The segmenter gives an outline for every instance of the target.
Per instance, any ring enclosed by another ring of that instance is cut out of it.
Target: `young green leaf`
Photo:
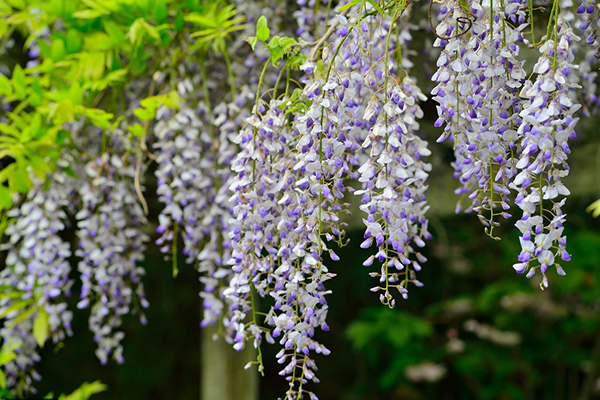
[[[358,4],[363,3],[364,0],[354,0],[352,1],[338,9],[339,12],[344,11]]]
[[[96,10],[86,9],[87,10],[82,10],[78,11],[73,14],[73,17],[79,19],[93,19],[101,17],[103,13]]]
[[[600,200],[596,200],[596,201],[587,207],[586,211],[592,213],[592,216],[595,217],[595,218],[600,216]]]
[[[50,328],[48,321],[48,315],[46,311],[42,308],[40,308],[37,316],[34,322],[33,327],[33,334],[40,348],[43,348],[45,341],[47,340]]]
[[[0,185],[0,209],[5,210],[5,209],[9,209],[12,205],[13,204],[12,195],[11,191],[3,185]]]
[[[245,40],[248,44],[249,43],[253,51],[254,51],[257,41],[257,37],[255,36],[251,36],[253,37],[246,37]]]
[[[265,42],[269,39],[270,35],[270,30],[267,25],[267,20],[265,16],[262,16],[258,19],[257,24],[256,30],[257,32],[256,37],[259,41],[264,42]]]
[[[25,75],[23,70],[21,66],[17,65],[14,69],[12,79],[12,83],[16,94],[19,99],[24,99],[26,95],[26,88]]]
[[[76,389],[74,392],[69,395],[63,395],[58,399],[63,400],[88,400],[91,395],[105,391],[108,387],[100,381],[96,381],[91,383],[83,383],[80,388]]]
[[[1,74],[0,75],[0,96],[8,96],[12,94],[12,87],[10,81],[5,75]]]

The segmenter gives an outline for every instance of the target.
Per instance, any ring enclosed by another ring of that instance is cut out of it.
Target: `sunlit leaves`
[[[17,65],[13,72],[12,82],[14,89],[15,95],[16,93],[17,98],[21,100],[25,98],[26,94],[26,88],[25,75],[23,70],[20,65]]]
[[[12,86],[10,81],[5,75],[1,74],[0,75],[0,96],[7,96],[12,94]]]
[[[49,317],[47,312],[42,308],[40,308],[37,316],[34,322],[33,327],[33,333],[36,340],[39,346],[43,347],[47,339],[49,334],[50,328],[48,320]]]
[[[79,388],[69,395],[63,395],[59,397],[59,400],[87,400],[93,395],[107,390],[107,386],[99,381],[94,381],[96,382],[82,384]]]
[[[204,10],[202,14],[198,12],[192,12],[185,16],[184,20],[201,29],[190,34],[190,38],[198,38],[197,46],[203,48],[210,48],[216,52],[222,52],[226,51],[226,40],[229,39],[232,33],[245,28],[243,24],[245,17],[237,16],[238,12],[233,5],[223,6],[219,1],[210,7]]]
[[[256,36],[258,40],[262,42],[266,42],[269,39],[270,35],[270,30],[267,25],[267,21],[265,16],[263,15],[258,19],[257,24],[257,29]]]
[[[167,94],[163,95],[147,97],[141,101],[141,107],[134,110],[133,112],[136,117],[143,121],[147,121],[151,120],[155,118],[156,112],[159,106],[163,105],[170,108],[177,108],[179,104],[180,100],[179,96],[176,91],[172,91]]]
[[[0,350],[0,367],[11,361],[17,356],[14,351],[18,345],[18,341],[14,341],[9,344],[5,342]],[[0,388],[5,389],[6,387],[6,377],[3,371],[0,368]]]
[[[592,203],[591,205],[587,207],[586,211],[592,213],[592,215],[595,219],[596,218],[600,216],[600,199]]]

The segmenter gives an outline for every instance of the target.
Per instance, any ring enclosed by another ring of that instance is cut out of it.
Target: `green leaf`
[[[12,83],[16,94],[19,99],[24,99],[26,95],[26,88],[25,75],[23,70],[21,66],[17,65],[13,70]]]
[[[10,81],[4,74],[0,74],[0,96],[8,96],[12,94],[12,86]]]
[[[283,57],[284,55],[284,50],[281,48],[274,48],[270,50],[272,65],[275,67],[277,67],[277,61]]]
[[[269,49],[273,49],[278,47],[282,47],[280,45],[281,41],[281,37],[279,36],[275,36],[269,41],[268,45],[267,45]]]
[[[139,137],[143,137],[147,134],[141,124],[135,124],[128,127],[129,132],[131,132],[134,136]]]
[[[21,10],[25,8],[26,6],[26,4],[24,0],[7,0],[7,3],[13,7],[14,8]]]
[[[182,30],[184,22],[184,17],[182,12],[180,8],[177,12],[175,20],[175,29],[178,33],[179,32]]]
[[[144,27],[149,36],[157,41],[161,42],[160,41],[160,35],[158,30],[153,26],[144,21]]]
[[[5,389],[6,387],[6,377],[3,371],[1,369],[0,372],[0,388]]]
[[[32,304],[32,300],[20,300],[15,302],[9,307],[0,314],[0,318],[3,318],[11,312],[20,310],[26,307],[31,304]]]
[[[44,344],[48,337],[50,328],[48,321],[49,316],[46,311],[42,308],[40,308],[37,316],[34,322],[33,327],[33,334],[40,348],[43,348]]]
[[[586,211],[592,213],[592,216],[595,218],[600,216],[600,199],[598,200],[597,200],[586,208]]]
[[[66,49],[65,44],[63,40],[59,38],[57,38],[52,41],[51,46],[51,57],[52,61],[57,62],[63,59],[66,55]]]
[[[78,105],[82,104],[83,100],[83,92],[79,82],[74,82],[69,89],[69,100],[70,98],[72,104],[74,105]]]
[[[124,31],[122,29],[122,25],[120,25],[111,20],[107,19],[102,21],[104,29],[113,45],[118,45],[124,42],[126,39]]]
[[[258,20],[257,22],[256,31],[257,32],[256,37],[259,41],[264,42],[265,42],[269,39],[270,35],[270,30],[267,25],[267,20],[265,16],[261,16]]]
[[[6,20],[6,22],[10,25],[21,25],[26,23],[31,15],[31,14],[26,11],[22,11],[22,12],[15,13],[9,16]]]
[[[111,124],[110,125],[110,120],[115,116],[111,113],[108,113],[103,110],[99,109],[88,108],[84,108],[80,114],[88,118],[92,124],[100,128],[105,129],[109,129]]]
[[[36,155],[30,155],[29,158],[30,165],[33,171],[37,175],[42,179],[44,179],[46,175],[51,172],[50,166],[43,158]]]
[[[66,46],[66,50],[68,54],[72,54],[78,52],[83,42],[83,39],[81,33],[74,29],[69,29],[66,34],[65,38]]]
[[[168,14],[166,0],[157,0],[153,12],[154,17],[157,21],[159,23],[165,22],[167,20]]]
[[[100,381],[96,381],[91,383],[83,383],[80,388],[76,389],[72,394],[65,396],[64,395],[60,397],[60,400],[88,400],[91,395],[105,391],[108,387]]]
[[[143,121],[148,121],[154,119],[155,115],[155,111],[146,109],[144,108],[138,108],[133,111],[134,115]]]
[[[297,42],[294,38],[288,37],[282,37],[280,40],[280,46],[285,52],[289,51],[293,45],[297,43]]]
[[[45,92],[40,83],[40,79],[38,76],[34,76],[34,79],[31,88],[32,90],[29,99],[33,107],[37,107],[41,105],[43,101],[43,96],[44,92]]]
[[[338,9],[339,12],[344,11],[358,4],[363,3],[364,0],[354,0],[349,3]]]
[[[74,13],[73,16],[74,18],[83,19],[93,19],[98,18],[106,14],[101,12],[97,10],[85,9],[87,10],[81,10]]]
[[[78,176],[73,169],[69,166],[65,167],[62,168],[63,172],[64,172],[69,176],[75,179],[79,178],[78,177]]]
[[[367,1],[378,11],[381,16],[385,16],[385,11],[373,0],[365,0]]]
[[[257,43],[257,37],[255,36],[251,36],[253,37],[247,37],[246,36],[245,41],[250,44],[252,50],[254,51],[256,43]]]
[[[32,183],[28,175],[28,173],[23,167],[22,163],[17,164],[21,164],[14,168],[13,174],[9,175],[9,187],[14,190],[20,193],[26,193],[32,185]]]
[[[14,344],[19,344],[14,342],[12,347],[6,348],[3,347],[1,351],[0,352],[0,366],[4,365],[9,362],[16,358],[16,354],[13,352],[14,348]]]
[[[13,206],[13,202],[11,192],[10,190],[3,185],[0,185],[0,209],[8,209]]]
[[[138,18],[133,22],[128,31],[127,36],[129,39],[131,44],[136,44],[141,37],[140,33],[142,32],[143,28],[143,23],[144,23],[142,18]]]
[[[11,329],[18,324],[23,321],[30,317],[36,310],[36,307],[32,306],[22,313],[17,316],[10,324],[7,329]]]

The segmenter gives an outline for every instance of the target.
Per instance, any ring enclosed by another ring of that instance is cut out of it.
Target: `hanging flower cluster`
[[[233,169],[237,174],[230,187],[234,191],[233,202],[235,219],[231,221],[231,234],[233,273],[229,289],[225,291],[232,303],[233,313],[228,325],[235,331],[234,348],[243,349],[246,338],[252,338],[255,347],[260,346],[264,332],[267,341],[273,343],[277,337],[284,348],[278,355],[279,362],[288,364],[281,372],[290,382],[290,394],[295,392],[294,388],[298,381],[300,391],[304,378],[317,381],[314,376],[315,364],[309,356],[311,351],[328,354],[328,350],[312,339],[316,328],[328,329],[326,324],[327,304],[324,295],[328,294],[322,283],[331,276],[324,265],[319,265],[317,249],[309,245],[315,240],[318,229],[314,224],[318,210],[300,190],[306,184],[298,182],[298,173],[294,166],[297,162],[290,156],[291,144],[297,141],[298,133],[285,126],[283,102],[274,100],[267,104],[259,103],[254,115],[249,117],[247,127],[241,131],[236,141],[244,146],[233,163]],[[273,297],[275,303],[265,317],[266,325],[272,327],[272,331],[260,325],[257,318],[256,295]],[[251,314],[251,322],[244,324],[247,314]]]
[[[149,238],[141,230],[146,220],[134,188],[133,182],[134,169],[129,160],[114,155],[110,158],[105,156],[91,161],[86,165],[85,170],[89,180],[79,189],[82,203],[80,211],[76,214],[79,243],[75,255],[81,258],[77,268],[81,274],[82,286],[78,308],[91,308],[91,314],[89,319],[90,329],[98,346],[96,355],[104,365],[111,356],[119,363],[124,361],[121,342],[124,336],[123,332],[118,330],[122,324],[122,317],[131,312],[140,312],[140,320],[145,324],[145,317],[140,309],[148,307],[141,279],[145,271],[136,264],[144,258],[145,244]]]
[[[514,265],[515,270],[520,273],[528,271],[528,277],[533,276],[538,266],[531,266],[532,261],[538,261],[544,287],[548,286],[546,274],[547,268],[554,265],[559,275],[565,275],[564,270],[556,261],[559,257],[568,262],[570,257],[566,250],[566,238],[563,234],[563,223],[565,219],[561,209],[566,199],[559,200],[559,196],[565,196],[570,193],[561,180],[569,173],[567,158],[570,152],[568,140],[576,137],[574,130],[579,118],[574,115],[581,106],[574,100],[573,89],[579,85],[570,82],[569,76],[576,67],[573,63],[574,57],[570,44],[580,39],[561,17],[557,6],[555,10],[554,34],[540,48],[541,55],[534,67],[534,71],[537,75],[535,82],[526,81],[521,94],[526,100],[520,115],[523,119],[518,129],[520,140],[521,153],[516,167],[520,171],[513,181],[512,185],[518,193],[515,202],[523,212],[523,217],[516,224],[522,234],[521,239],[522,251],[519,257],[520,263]]]
[[[233,102],[220,104],[215,108],[214,117],[214,127],[211,136],[205,132],[203,136],[205,144],[210,144],[212,164],[222,166],[213,171],[213,185],[214,189],[209,206],[204,215],[205,230],[208,236],[197,258],[199,272],[202,274],[200,280],[203,284],[203,289],[200,295],[203,300],[204,319],[200,325],[204,326],[222,321],[230,312],[230,306],[224,292],[228,285],[231,272],[228,262],[231,258],[232,245],[229,236],[233,205],[230,199],[229,186],[234,174],[229,167],[236,156],[238,149],[232,138],[236,136],[248,113],[247,104],[251,102],[251,93],[248,88],[243,87],[239,96]]]
[[[5,365],[6,382],[9,387],[15,387],[19,393],[33,391],[32,381],[41,379],[34,366],[39,359],[38,344],[42,347],[49,334],[56,344],[72,333],[71,328],[72,312],[68,310],[65,298],[71,295],[70,289],[73,282],[69,277],[71,269],[68,259],[71,255],[70,245],[64,241],[61,234],[67,224],[67,214],[64,209],[68,202],[69,193],[75,186],[72,178],[62,172],[56,172],[47,182],[48,188],[40,182],[29,192],[26,201],[18,208],[11,210],[10,217],[15,219],[15,223],[7,228],[9,251],[5,262],[10,267],[0,271],[0,286],[13,288],[19,296],[2,296],[0,303],[0,311],[5,318],[0,334],[6,346],[14,350],[16,357]],[[43,323],[42,331],[34,331],[32,326],[37,323]],[[32,332],[39,333],[36,338]]]
[[[519,107],[518,92],[526,75],[522,63],[519,59],[519,42],[524,42],[521,34],[524,24],[515,29],[505,21],[509,19],[524,21],[516,10],[517,3],[512,3],[512,7],[504,8],[499,1],[484,2],[474,1],[467,13],[456,1],[441,9],[443,21],[438,27],[436,45],[444,46],[437,63],[439,68],[433,78],[439,84],[433,89],[434,98],[439,104],[437,126],[446,125],[441,140],[452,137],[456,159],[454,163],[455,175],[463,186],[456,192],[471,199],[471,203],[465,210],[475,210],[486,228],[486,232],[493,237],[493,228],[499,224],[494,217],[499,214],[505,218],[509,217],[508,183],[514,175],[514,162],[513,158]]]
[[[373,53],[376,63],[368,67],[365,77],[365,84],[376,89],[364,109],[363,121],[369,132],[361,146],[369,150],[368,158],[361,163],[359,182],[363,182],[363,188],[354,194],[362,195],[361,208],[368,216],[363,220],[366,226],[365,240],[360,247],[367,248],[375,245],[379,251],[367,259],[363,265],[371,266],[376,259],[381,265],[381,272],[372,272],[371,276],[378,277],[381,285],[371,290],[376,291],[383,290],[379,297],[382,303],[394,308],[395,302],[389,289],[395,287],[405,299],[408,295],[408,283],[423,286],[414,273],[422,268],[419,263],[427,259],[414,248],[425,246],[423,238],[432,238],[427,230],[425,184],[431,166],[420,158],[430,154],[426,143],[416,135],[419,125],[417,120],[424,115],[417,102],[427,99],[407,72],[412,64],[401,54],[408,51],[407,47],[410,36],[408,23],[399,19],[400,9],[394,17],[385,21],[383,25],[374,35],[375,42],[371,37]],[[394,28],[402,30],[402,35],[392,35]],[[372,80],[377,80],[377,87]],[[416,259],[409,259],[414,255]]]
[[[199,135],[203,131],[204,125],[199,117],[198,111],[184,106],[179,110],[174,110],[164,107],[158,110],[157,117],[159,121],[154,129],[157,140],[155,146],[160,152],[157,156],[158,167],[155,173],[158,181],[157,193],[161,202],[165,205],[159,216],[159,226],[158,231],[161,235],[157,242],[162,253],[171,253],[173,242],[177,240],[177,230],[181,229],[184,243],[183,254],[187,256],[188,260],[195,260],[200,250],[200,243],[204,237],[205,231],[200,223],[203,217],[202,212],[208,201],[206,195],[210,190],[212,183],[210,177],[202,167],[211,169],[212,165],[209,161],[199,159],[205,150],[202,146]],[[174,256],[177,253],[175,244]]]
[[[564,21],[574,28],[574,32],[583,39],[579,41],[574,41],[570,43],[570,48],[574,55],[579,68],[570,77],[570,81],[576,81],[582,86],[575,88],[573,95],[582,105],[584,115],[588,116],[592,114],[597,114],[600,107],[600,101],[597,95],[597,85],[596,81],[598,76],[597,67],[597,61],[600,56],[600,43],[597,37],[597,31],[600,26],[600,19],[598,6],[593,1],[585,0],[578,3],[576,10],[572,1],[565,1],[560,3],[562,17]]]

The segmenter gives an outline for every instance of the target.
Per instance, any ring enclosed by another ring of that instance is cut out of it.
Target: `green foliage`
[[[400,380],[404,379],[404,368],[433,356],[437,358],[435,353],[427,343],[433,332],[432,325],[425,319],[402,310],[393,310],[386,308],[377,307],[364,309],[362,318],[350,324],[345,333],[357,350],[365,352],[368,362],[374,367],[383,359],[387,359],[386,354],[401,354],[402,356],[392,358],[380,378],[380,383],[383,388],[390,388]]]
[[[94,395],[106,391],[107,387],[106,385],[99,381],[95,381],[91,383],[85,382],[78,388],[70,394],[62,394],[57,398],[60,400],[89,400]],[[5,387],[5,378],[4,374],[0,369],[0,398],[10,398],[11,394]],[[54,394],[52,392],[43,397],[50,399],[55,398]],[[2,356],[2,352],[0,350],[0,365],[3,365],[1,360]]]
[[[15,65],[10,76],[0,75],[0,101],[11,105],[12,111],[7,114],[6,122],[0,124],[0,157],[15,160],[0,171],[0,234],[8,223],[5,212],[33,186],[33,175],[43,181],[48,174],[56,170],[58,158],[63,147],[73,145],[69,124],[79,120],[108,132],[122,121],[114,117],[122,113],[122,106],[108,98],[118,99],[128,83],[159,70],[174,70],[179,61],[188,57],[200,57],[208,51],[225,52],[227,40],[233,32],[244,28],[243,21],[235,8],[220,1],[204,3],[195,1],[148,0],[12,0],[0,5],[0,40],[5,42],[18,33],[24,37],[26,48],[36,42],[41,52],[39,63],[29,66]],[[178,98],[176,93],[161,93],[153,87],[135,114],[142,121],[152,120],[159,105],[177,108]],[[176,41],[191,40],[169,58],[164,57],[166,50]],[[128,128],[133,136],[141,137],[145,135],[146,126],[139,125]],[[46,37],[38,35],[46,29],[50,32]],[[58,22],[62,28],[53,29]]]
[[[256,36],[258,40],[264,43],[265,42],[269,39],[270,35],[270,30],[267,25],[267,22],[266,17],[262,16],[258,19],[256,29],[257,33]]]
[[[36,318],[34,321],[33,329],[33,333],[36,340],[38,344],[42,349],[47,339],[50,332],[50,327],[48,319],[49,317],[47,313],[44,309],[40,309]]]
[[[598,260],[600,233],[591,221],[568,234],[572,261],[565,269],[567,274],[559,284],[544,292],[536,290],[539,281],[520,279],[508,268],[518,246],[514,237],[498,242],[494,249],[483,239],[475,239],[477,227],[470,227],[457,217],[443,223],[452,229],[452,236],[438,248],[439,257],[429,257],[426,283],[442,282],[438,291],[430,285],[430,291],[408,300],[403,310],[369,309],[347,327],[346,334],[360,356],[365,358],[368,369],[348,392],[361,399],[368,394],[375,395],[395,391],[407,399],[438,398],[444,393],[452,393],[452,399],[495,399],[578,398],[583,391],[582,384],[597,367],[598,357],[591,348],[600,349],[597,333],[600,328],[600,315],[597,311],[600,296]],[[446,374],[433,382],[410,380],[406,374],[407,367],[421,365],[425,360],[444,367]],[[585,214],[580,210],[569,214],[584,221]],[[466,262],[467,271],[455,266]]]
[[[59,397],[59,400],[88,400],[92,395],[103,392],[108,387],[99,381],[94,382],[90,383],[85,382],[77,389],[72,393],[68,395],[64,395],[64,394]]]
[[[295,38],[284,36],[274,36],[269,42],[270,34],[270,30],[268,27],[266,17],[262,16],[257,20],[256,31],[256,36],[248,37],[245,39],[250,45],[254,52],[256,44],[260,41],[265,44],[270,54],[270,59],[274,67],[277,67],[279,59],[287,58],[285,68],[296,70],[305,62],[306,56],[300,52],[300,44]]]
[[[599,216],[600,216],[600,199],[592,203],[586,210],[588,212],[592,213],[593,217],[596,218]]]
[[[226,5],[221,1],[217,1],[202,10],[202,13],[196,12],[191,12],[184,17],[184,20],[201,29],[190,34],[190,38],[198,38],[198,43],[194,46],[199,49],[206,49],[210,48],[217,53],[226,53],[226,40],[230,38],[231,34],[236,31],[244,29],[247,25],[241,24],[245,21],[244,17],[238,16],[238,12],[233,5]]]
[[[18,342],[13,342],[9,344],[4,343],[0,349],[0,366],[2,366],[9,362],[17,356],[14,351],[18,345]],[[3,370],[0,369],[0,389],[6,389],[6,377]],[[2,394],[2,391],[0,391],[0,394]]]

